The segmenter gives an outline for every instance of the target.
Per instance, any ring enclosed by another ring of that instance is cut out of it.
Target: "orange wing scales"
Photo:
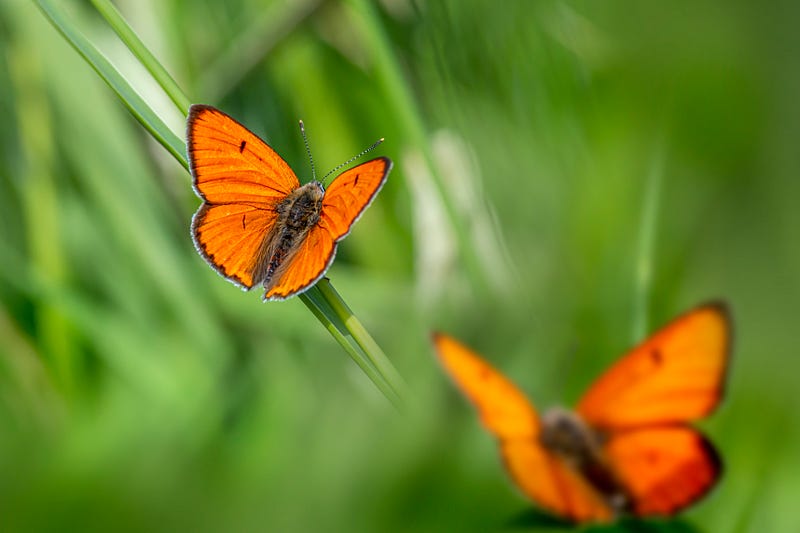
[[[523,493],[544,508],[573,521],[586,521],[603,522],[611,520],[613,516],[612,512],[595,490],[573,470],[557,458],[553,457],[544,450],[535,439],[512,439],[501,442],[501,454],[507,470],[512,478]]]
[[[392,164],[388,158],[380,157],[366,162],[346,171],[337,177],[324,193],[319,222],[311,230],[289,266],[275,283],[267,288],[265,300],[282,299],[305,290],[321,278],[334,259],[336,251],[336,243],[347,235],[352,225],[369,205],[385,181]]]
[[[456,384],[478,409],[483,423],[498,439],[522,438],[535,439],[539,433],[539,421],[538,414],[522,392],[511,382],[468,348],[454,339],[442,334],[436,334],[433,338],[440,360]]]
[[[235,203],[240,193],[259,195],[270,204],[277,198],[284,197],[300,185],[297,177],[285,161],[261,139],[225,113],[209,106],[193,105],[189,111],[187,138],[187,150],[196,190],[200,196],[210,203]],[[221,174],[247,184],[246,190],[241,190],[242,184],[224,180],[207,182],[207,177]]]
[[[674,427],[652,428],[619,432],[612,435],[605,447],[605,453],[615,467],[615,471],[632,496],[635,514],[642,516],[658,515],[669,516],[698,500],[712,488],[720,476],[722,468],[720,458],[711,443],[696,430],[686,427]]]
[[[336,241],[340,240],[348,234],[352,225],[369,205],[384,184],[392,165],[390,160],[384,156],[366,162],[344,172],[336,178],[326,190],[319,224],[327,229]]]
[[[329,233],[318,226],[311,229],[288,267],[275,283],[267,287],[264,297],[265,300],[280,300],[301,292],[315,283],[322,277],[334,258],[335,254],[335,242]]]
[[[691,421],[707,415],[716,407],[722,395],[730,349],[730,319],[726,308],[720,304],[709,304],[695,309],[681,316],[634,349],[616,363],[592,385],[577,406],[577,412],[590,424],[599,428],[623,428]]]
[[[263,242],[263,235],[273,226],[276,216],[274,212],[247,205],[235,204],[209,205],[204,203],[193,218],[192,231],[198,251],[221,275],[248,289],[253,287],[253,271],[255,259]]]

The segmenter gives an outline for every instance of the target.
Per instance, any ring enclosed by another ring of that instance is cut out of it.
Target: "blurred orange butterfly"
[[[392,166],[388,158],[380,157],[358,165],[340,174],[327,189],[315,180],[301,186],[297,177],[285,161],[265,142],[222,111],[206,105],[192,105],[189,111],[187,127],[187,148],[194,189],[203,202],[192,219],[192,235],[197,250],[218,273],[245,290],[261,284],[265,289],[264,300],[282,300],[306,290],[321,278],[334,259],[337,243],[348,234],[352,226],[383,185]]]
[[[687,423],[712,413],[722,396],[730,352],[731,323],[726,306],[712,302],[685,313],[628,353],[608,370],[585,393],[574,412],[559,407],[547,411],[541,416],[518,388],[468,348],[444,334],[434,334],[433,342],[443,365],[467,397],[477,406],[483,424],[497,438],[506,468],[521,491],[548,511],[575,522],[607,522],[624,513],[636,516],[669,516],[698,500],[714,486],[722,472],[721,459],[710,441]]]

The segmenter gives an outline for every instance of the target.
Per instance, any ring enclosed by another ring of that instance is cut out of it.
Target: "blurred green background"
[[[648,526],[659,531],[800,531],[800,417],[797,301],[800,297],[800,36],[800,5],[784,0],[765,6],[748,1],[644,2],[320,1],[125,0],[115,4],[193,100],[219,106],[268,140],[306,180],[310,173],[296,121],[304,118],[318,169],[325,172],[382,136],[387,140],[377,151],[396,161],[387,185],[344,243],[328,276],[409,383],[408,408],[400,414],[386,402],[297,298],[269,305],[221,280],[194,252],[187,227],[198,204],[187,174],[146,132],[29,0],[4,0],[0,5],[0,490],[0,530],[11,531],[423,531],[549,530],[558,526],[537,515],[505,476],[493,441],[439,370],[427,342],[431,329],[444,329],[476,348],[526,390],[539,406],[572,404],[593,378],[642,336],[679,313],[713,297],[729,301],[736,321],[735,353],[726,402],[703,427],[722,451],[727,471],[717,490],[676,521]],[[76,22],[182,138],[184,120],[90,6],[78,0],[62,3]],[[444,183],[449,210],[435,184]]]

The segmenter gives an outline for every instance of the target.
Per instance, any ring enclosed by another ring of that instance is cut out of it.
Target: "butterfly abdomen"
[[[273,231],[266,237],[258,263],[255,267],[257,283],[261,283],[268,288],[278,282],[285,268],[307,236],[309,231],[319,220],[324,192],[320,182],[311,182],[296,189],[274,207],[278,216]]]

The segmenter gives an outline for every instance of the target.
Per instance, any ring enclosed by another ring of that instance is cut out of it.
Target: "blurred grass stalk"
[[[436,165],[430,142],[414,99],[408,84],[404,82],[400,66],[392,51],[373,4],[370,0],[349,0],[348,4],[351,8],[359,27],[360,32],[366,39],[366,48],[372,52],[376,75],[389,100],[394,103],[394,120],[417,151],[421,154],[449,220],[458,244],[458,252],[473,286],[486,290],[491,286],[489,279],[491,273],[485,270],[472,243],[466,224],[460,223],[462,219],[446,183]]]
[[[652,282],[655,247],[662,178],[663,180],[665,152],[663,140],[658,139],[655,143],[649,171],[645,183],[640,226],[636,247],[633,318],[632,340],[634,344],[640,342],[645,336],[649,328],[649,316],[650,294]]]
[[[398,407],[402,405],[405,388],[403,380],[390,361],[326,278],[299,296],[303,302],[391,403]],[[60,2],[49,0],[36,0],[40,9],[51,23],[118,96],[134,116],[145,128],[184,168],[189,169],[185,145],[166,125],[128,83],[120,73],[65,15]],[[107,0],[91,0],[95,7],[184,115],[186,115],[191,101],[164,68],[141,41],[114,6]]]
[[[22,206],[22,212],[26,222],[26,238],[31,255],[31,262],[50,279],[62,280],[68,276],[68,268],[59,240],[52,237],[59,232],[61,212],[59,208],[58,193],[52,179],[54,162],[54,148],[48,100],[42,90],[40,65],[25,47],[19,47],[8,55],[12,81],[16,87],[18,96],[19,116],[34,117],[34,120],[20,120],[18,126],[24,164],[25,183]],[[50,371],[61,389],[69,394],[73,391],[75,375],[74,332],[70,327],[70,323],[60,307],[51,300],[43,297],[35,308],[43,347],[43,353],[50,354]]]

